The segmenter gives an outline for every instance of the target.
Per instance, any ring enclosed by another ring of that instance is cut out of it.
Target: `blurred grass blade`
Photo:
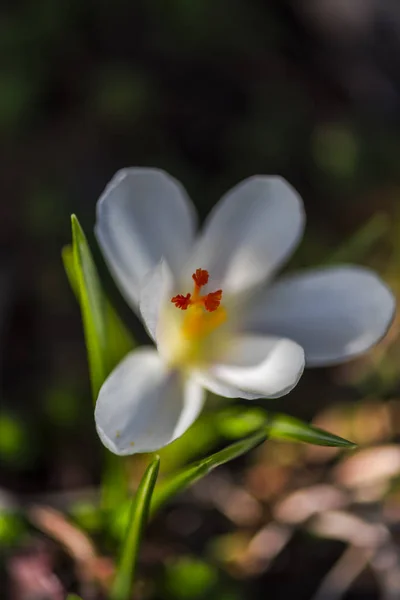
[[[95,265],[84,233],[76,216],[72,215],[71,219],[72,231],[72,243],[75,275],[77,282],[78,297],[81,309],[86,344],[90,369],[93,397],[96,399],[101,386],[107,375],[106,357],[107,345],[106,337],[105,303]]]
[[[185,468],[178,473],[171,476],[165,479],[162,484],[158,486],[153,497],[151,505],[151,516],[171,498],[191,485],[209,473],[215,468],[232,460],[244,454],[267,439],[267,432],[263,430],[245,439],[235,443],[220,451]]]
[[[93,399],[96,400],[100,387],[110,372],[126,353],[134,347],[133,340],[103,293],[94,262],[84,233],[76,216],[72,215],[71,219],[72,229],[72,247],[68,246],[63,249],[62,256],[66,273],[71,286],[80,304],[86,342],[91,379]]]
[[[246,409],[236,406],[225,408],[216,415],[216,423],[218,430],[225,438],[232,439],[236,439],[243,436],[265,428],[269,439],[274,439],[299,442],[304,442],[317,445],[336,447],[351,449],[355,447],[355,444],[340,437],[318,428],[296,418],[283,414],[269,413],[260,407]]]
[[[390,222],[387,214],[383,213],[376,213],[365,223],[348,239],[342,244],[332,253],[328,257],[324,264],[332,264],[348,262],[361,262],[365,257],[382,238],[389,233]]]
[[[352,449],[356,448],[356,444],[319,428],[315,427],[293,417],[282,414],[275,414],[270,417],[266,428],[269,439],[279,439],[283,440],[309,443],[315,445]]]
[[[106,340],[106,345],[104,358],[105,378],[128,352],[134,348],[135,344],[133,338],[100,288],[100,283],[97,288],[100,289],[103,299],[102,307],[103,305],[102,318],[104,323],[104,327]],[[72,246],[68,245],[63,248],[62,253],[62,257],[65,271],[71,287],[79,303],[80,301],[80,292],[76,272],[74,255]]]
[[[94,262],[84,233],[76,216],[72,215],[71,219],[72,229],[72,246],[65,247],[62,252],[62,258],[69,283],[80,305],[89,365],[93,402],[95,403],[101,386],[111,371],[124,355],[134,347],[134,342],[105,296],[103,292]],[[105,458],[106,464],[103,476],[103,488],[102,504],[103,508],[110,508],[121,501],[125,493],[125,476],[123,468],[123,461],[106,451]]]
[[[81,597],[75,594],[70,594],[68,595],[66,600],[82,600]]]
[[[67,278],[73,292],[77,300],[79,301],[79,290],[77,278],[75,273],[75,269],[73,252],[72,245],[68,245],[62,248],[62,257],[65,273],[66,271]]]
[[[136,564],[141,540],[144,528],[147,522],[150,504],[159,469],[160,458],[157,456],[147,468],[132,503],[131,510],[130,519],[121,555],[120,561],[110,595],[110,600],[129,600],[131,596]]]
[[[166,478],[157,488],[153,497],[151,505],[151,515],[157,512],[168,500],[200,479],[217,467],[244,454],[267,439],[276,439],[299,442],[305,442],[315,445],[335,447],[350,449],[355,448],[355,444],[340,437],[308,424],[302,421],[283,414],[269,415],[261,409],[255,409],[248,424],[252,425],[256,423],[260,425],[261,412],[264,412],[264,424],[256,433],[231,445],[224,449],[183,469],[178,473]],[[226,432],[235,434],[239,429],[231,422]],[[243,420],[243,414],[237,413],[238,422],[241,427]],[[231,421],[235,418],[235,414],[231,411]]]

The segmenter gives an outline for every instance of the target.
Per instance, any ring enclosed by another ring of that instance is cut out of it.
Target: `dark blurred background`
[[[76,213],[88,236],[107,292],[140,343],[146,339],[107,273],[93,237],[96,199],[117,168],[141,165],[164,168],[183,182],[203,217],[228,187],[255,173],[280,174],[289,180],[303,195],[308,217],[308,232],[292,266],[318,264],[336,259],[370,264],[397,290],[400,264],[400,5],[398,0],[204,0],[73,0],[3,1],[0,10],[0,358],[1,377],[0,446],[0,582],[12,580],[14,599],[40,598],[15,591],[28,568],[57,572],[61,588],[79,590],[78,577],[60,554],[57,535],[49,548],[49,534],[19,515],[33,500],[57,505],[52,494],[67,494],[98,485],[100,474],[100,446],[94,430],[86,359],[79,311],[63,270],[59,251],[70,239],[70,213]],[[315,595],[338,558],[350,548],[371,551],[367,542],[315,540],[299,517],[292,532],[293,518],[276,517],[275,503],[304,486],[326,486],[327,497],[353,489],[339,469],[347,464],[338,454],[316,454],[273,443],[252,459],[227,470],[210,488],[231,485],[250,503],[240,517],[230,515],[222,501],[204,500],[203,488],[175,513],[160,518],[161,542],[153,531],[153,547],[145,553],[145,566],[152,574],[168,563],[158,588],[140,592],[143,598],[203,598],[203,592],[220,600],[248,598],[400,598],[398,574],[366,560],[345,589],[335,595]],[[306,374],[298,387],[278,408],[323,424],[335,432],[387,453],[371,458],[389,472],[381,495],[369,496],[365,502],[378,504],[372,519],[392,535],[397,534],[399,506],[390,495],[395,534],[381,515],[388,490],[396,496],[399,468],[399,394],[397,325],[388,340],[368,357],[345,368]],[[257,528],[268,533],[260,547],[277,549],[265,558],[256,543]],[[396,539],[390,539],[388,564],[397,563]],[[357,551],[342,563],[359,566]],[[369,460],[354,472],[370,471]],[[199,589],[189,588],[197,572]],[[294,499],[292,516],[301,504]]]

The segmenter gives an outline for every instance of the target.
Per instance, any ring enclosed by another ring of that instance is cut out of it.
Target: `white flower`
[[[101,440],[112,452],[122,455],[159,449],[182,435],[198,416],[202,408],[205,388],[222,396],[252,399],[263,397],[276,398],[288,393],[299,381],[306,361],[309,366],[330,365],[346,360],[365,351],[385,334],[394,314],[395,303],[391,292],[375,274],[367,269],[353,266],[317,269],[283,277],[275,283],[270,282],[276,271],[292,252],[302,236],[305,218],[302,202],[295,190],[281,178],[261,176],[249,178],[228,192],[214,208],[197,238],[195,210],[181,185],[165,173],[155,169],[132,168],[118,171],[98,201],[96,235],[110,268],[126,299],[142,319],[157,348],[146,347],[130,352],[102,385],[95,409],[96,426]]]

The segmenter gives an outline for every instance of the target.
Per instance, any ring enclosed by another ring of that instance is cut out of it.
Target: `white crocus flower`
[[[322,268],[283,277],[273,284],[273,275],[292,252],[302,236],[305,219],[301,198],[287,182],[278,177],[257,176],[245,180],[226,194],[211,213],[200,233],[196,236],[196,219],[194,207],[181,185],[166,173],[155,169],[132,168],[118,171],[98,201],[96,234],[109,266],[127,301],[142,319],[157,348],[145,347],[129,353],[106,380],[100,391],[95,410],[96,426],[102,442],[113,452],[120,455],[158,450],[182,435],[196,419],[202,408],[206,389],[223,396],[253,399],[261,397],[276,398],[288,393],[298,382],[305,364],[315,366],[339,363],[365,351],[385,334],[394,314],[395,300],[384,283],[370,270],[353,266]]]

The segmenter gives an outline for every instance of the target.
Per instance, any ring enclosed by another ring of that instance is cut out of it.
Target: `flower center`
[[[194,287],[193,294],[188,293],[186,296],[179,294],[173,297],[171,301],[178,308],[182,310],[187,310],[189,307],[198,306],[204,307],[208,312],[214,312],[219,308],[222,296],[222,290],[218,290],[214,292],[204,295],[200,295],[200,291],[208,282],[209,278],[209,274],[207,270],[197,269],[195,273],[192,276],[194,283]]]
[[[185,295],[179,294],[170,299],[177,309],[185,312],[179,326],[179,333],[176,339],[177,347],[173,353],[175,362],[177,354],[180,362],[191,363],[200,361],[210,358],[209,354],[213,352],[215,344],[204,344],[207,338],[226,321],[227,315],[225,307],[221,305],[222,293],[221,289],[204,294],[201,292],[208,283],[209,275],[208,270],[198,269],[192,276],[194,283],[193,291]]]

